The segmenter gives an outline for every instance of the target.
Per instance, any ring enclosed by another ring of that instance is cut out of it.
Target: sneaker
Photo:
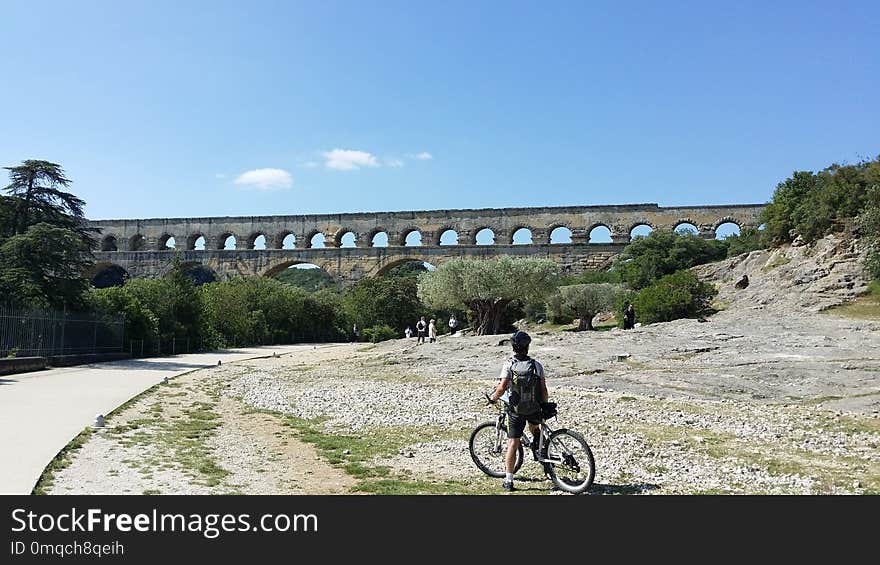
[[[509,481],[505,480],[502,484],[502,488],[505,490],[510,492],[516,490],[514,486],[513,481]]]

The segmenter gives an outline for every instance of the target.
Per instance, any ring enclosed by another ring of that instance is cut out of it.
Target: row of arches
[[[265,233],[254,233],[240,246],[237,235],[230,233],[222,234],[209,246],[207,238],[201,234],[190,235],[183,244],[183,249],[196,251],[210,249],[224,250],[247,249],[261,250],[271,248],[285,249],[306,248],[324,248],[329,246],[325,234],[317,231],[306,236],[306,245],[298,246],[296,235],[288,232],[280,234],[276,240],[277,247],[268,241]],[[587,242],[593,244],[612,243],[612,232],[609,226],[599,224],[590,229]],[[455,229],[450,228],[439,231],[433,245],[446,246],[462,244],[461,238]],[[557,226],[549,232],[549,244],[572,244],[572,230],[564,226]],[[483,228],[475,232],[472,240],[463,244],[491,245],[498,243],[496,233],[490,228]],[[405,246],[424,246],[425,242],[420,230],[414,228],[401,233],[401,243]],[[509,244],[535,244],[532,230],[527,227],[520,227],[513,232]],[[732,221],[720,223],[715,230],[715,239],[722,239],[740,233],[740,226]],[[368,235],[370,247],[386,247],[390,245],[388,232],[376,231]],[[173,235],[164,234],[157,241],[158,249],[177,249],[181,244]],[[345,231],[339,238],[339,247],[346,248],[357,247],[357,235],[351,231]],[[648,234],[655,228],[646,222],[633,225],[629,233],[630,239]],[[101,251],[119,251],[119,242],[115,236],[109,234],[101,241]],[[674,226],[675,232],[699,234],[699,229],[694,223],[683,221]],[[128,249],[134,251],[146,250],[145,237],[139,234],[130,239]]]
[[[327,270],[313,263],[292,260],[277,265],[265,273],[264,275],[311,290],[337,285],[336,280]],[[105,262],[96,264],[91,274],[91,283],[96,288],[105,288],[123,285],[132,277],[125,268],[115,263]],[[436,265],[420,259],[406,258],[390,262],[377,271],[376,276],[398,275],[435,269]],[[213,282],[222,279],[213,269],[201,263],[193,261],[182,265],[185,274],[197,285]]]

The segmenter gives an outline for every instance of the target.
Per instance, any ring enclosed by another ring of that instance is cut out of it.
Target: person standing
[[[411,338],[413,334],[412,329],[408,326],[407,326],[404,333],[406,338]]]
[[[448,325],[450,329],[450,335],[454,335],[457,330],[458,326],[458,322],[454,314],[452,314],[449,320]]]
[[[635,318],[634,307],[632,303],[629,303],[626,308],[624,314],[624,322],[623,329],[625,330],[634,328],[634,320]]]
[[[430,319],[428,327],[428,331],[429,343],[435,343],[437,336],[437,332],[435,323],[435,319]]]
[[[424,342],[427,331],[427,324],[424,317],[420,317],[422,318],[417,322],[416,326],[417,340],[417,344],[423,344]]]
[[[540,431],[539,427],[543,418],[541,408],[549,399],[543,367],[539,362],[528,355],[531,338],[526,332],[517,331],[510,340],[514,355],[504,363],[500,375],[500,381],[496,389],[488,399],[489,403],[496,403],[505,393],[509,391],[508,416],[508,443],[505,458],[506,475],[501,487],[507,491],[514,491],[514,467],[517,452],[520,448],[522,435],[527,424],[532,435],[537,438]],[[541,453],[537,452],[537,440],[531,443],[535,460],[539,460]]]
[[[360,340],[360,329],[357,324],[354,324],[352,330],[352,342],[359,342]]]

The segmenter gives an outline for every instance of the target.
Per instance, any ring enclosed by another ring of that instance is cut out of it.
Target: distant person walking
[[[635,318],[634,306],[630,302],[626,308],[624,312],[623,329],[625,330],[634,328]]]
[[[360,340],[360,336],[361,334],[360,329],[357,324],[354,324],[352,330],[352,342],[359,342]]]
[[[430,319],[428,327],[428,331],[429,343],[434,343],[437,338],[437,332],[435,323],[435,319]]]
[[[448,325],[450,329],[450,335],[454,335],[456,333],[459,324],[454,314],[452,314],[449,319]]]
[[[424,317],[422,317],[416,325],[417,339],[417,344],[424,343],[427,330],[427,324]]]
[[[408,326],[407,326],[404,333],[406,338],[411,338],[413,334],[412,329]]]

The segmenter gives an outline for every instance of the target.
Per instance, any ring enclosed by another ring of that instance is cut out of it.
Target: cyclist
[[[516,457],[527,421],[533,437],[539,437],[539,425],[542,420],[541,404],[548,401],[549,396],[546,386],[542,364],[528,356],[531,339],[526,332],[518,331],[510,339],[514,355],[504,363],[500,375],[500,383],[488,400],[493,404],[508,391],[510,397],[508,407],[508,445],[505,457],[506,475],[501,487],[508,491],[514,491],[513,474]],[[537,441],[532,441],[532,449],[537,450]]]

